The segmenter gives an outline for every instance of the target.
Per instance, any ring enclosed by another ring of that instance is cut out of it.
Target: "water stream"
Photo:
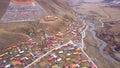
[[[75,14],[78,19],[81,19],[82,22],[87,24],[88,24],[88,26],[92,27],[89,29],[92,34],[93,38],[97,41],[95,42],[102,42],[102,45],[99,46],[99,53],[105,58],[109,60],[115,62],[119,62],[113,58],[109,55],[104,53],[104,49],[106,48],[108,44],[102,40],[100,39],[96,36],[96,32],[93,30],[95,30],[97,26],[93,23],[87,22],[89,23],[86,23],[86,20],[82,19],[82,16],[77,13],[77,11],[76,6],[74,6],[70,7],[74,10]],[[100,21],[102,25],[99,27],[104,27],[104,22],[103,24],[102,19],[99,19],[99,21]],[[72,2],[69,1],[68,4],[69,2],[72,6]],[[108,14],[107,17],[108,18],[109,18]]]

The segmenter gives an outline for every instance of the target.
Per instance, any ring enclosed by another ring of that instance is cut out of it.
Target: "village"
[[[29,37],[28,41],[22,42],[15,45],[6,49],[6,52],[0,55],[0,68],[23,68],[25,67],[41,56],[45,54],[51,50],[54,49],[50,54],[44,57],[34,64],[28,67],[31,68],[95,68],[95,66],[91,63],[91,59],[88,59],[84,54],[81,49],[81,48],[76,45],[72,43],[68,43],[70,40],[75,43],[81,43],[81,36],[83,36],[79,33],[81,33],[80,28],[84,27],[83,26],[83,24],[79,22],[74,22],[70,24],[69,24],[65,31],[66,32],[57,32],[56,34],[52,35],[44,34],[44,31],[41,30],[41,34],[39,35],[34,34],[34,32],[29,33],[30,39]],[[48,17],[43,20],[48,21],[53,21],[57,19],[57,17],[53,18],[50,17],[52,16],[46,16]],[[42,45],[41,43],[42,40]],[[56,48],[59,47],[61,48]],[[35,67],[36,66],[38,67]]]

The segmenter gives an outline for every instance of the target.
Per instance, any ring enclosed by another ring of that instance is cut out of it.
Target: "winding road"
[[[85,56],[86,54],[86,56],[90,61],[91,59],[91,63],[96,67],[94,68],[99,68],[97,66],[87,54],[84,50],[85,46],[84,43],[84,39],[86,36],[86,30],[88,29],[88,25],[86,24],[84,19],[80,18],[82,17],[77,13],[77,9],[75,5],[74,7],[72,4],[72,2],[68,1],[69,5],[69,6],[73,6],[71,7],[75,13],[76,17],[79,19],[81,19],[81,20],[84,25],[81,29],[80,27],[80,31],[83,31],[79,34],[82,34],[82,40],[81,38],[82,41],[80,46],[80,43],[75,44],[74,42],[74,44],[79,46],[84,54]]]

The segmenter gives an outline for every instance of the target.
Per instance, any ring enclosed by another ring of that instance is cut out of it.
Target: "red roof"
[[[51,47],[53,45],[51,44],[47,44],[47,47]]]
[[[13,64],[14,66],[18,65],[22,65],[23,64],[19,61],[15,61]]]
[[[50,61],[51,61],[55,58],[51,57],[47,59],[49,60]]]

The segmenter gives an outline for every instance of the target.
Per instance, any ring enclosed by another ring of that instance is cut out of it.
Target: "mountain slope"
[[[0,47],[2,48],[6,48],[20,42],[25,41],[29,38],[28,37],[29,32],[33,30],[33,28],[37,28],[38,27],[41,28],[44,24],[45,23],[40,24],[40,26],[38,25],[40,21],[31,22],[25,21],[27,22],[21,22],[17,23],[11,22],[13,23],[0,23]],[[63,21],[65,17],[69,18],[73,18],[74,16],[74,15],[69,7],[67,3],[67,0],[36,0],[40,5],[42,7],[46,10],[47,14],[47,15],[56,16],[60,18],[60,22],[59,19],[56,24],[55,23],[53,24],[49,24],[51,25],[47,27],[51,27],[49,28],[54,29],[50,31],[56,31],[54,30],[60,31],[56,29],[61,29],[62,27],[66,27],[61,23],[65,23],[65,21]],[[0,19],[6,10],[8,6],[9,2],[9,0],[1,0],[0,5]],[[55,24],[58,27],[53,27]],[[37,27],[36,26],[37,24]]]

